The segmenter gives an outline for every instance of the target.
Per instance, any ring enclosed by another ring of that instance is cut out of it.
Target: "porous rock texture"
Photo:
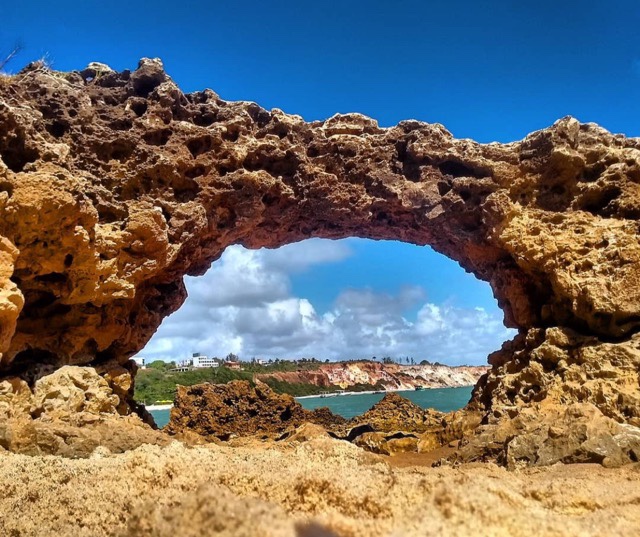
[[[507,323],[521,333],[490,359],[492,369],[475,391],[471,409],[484,412],[486,425],[493,426],[546,399],[561,405],[577,402],[594,405],[607,419],[637,427],[639,418],[640,354],[636,335],[640,326],[640,246],[638,239],[640,208],[640,140],[612,134],[598,126],[566,118],[517,142],[483,144],[454,138],[443,126],[406,120],[391,128],[380,128],[375,120],[357,114],[337,115],[325,121],[305,122],[302,118],[246,102],[225,102],[210,90],[185,95],[165,73],[159,60],[143,59],[135,71],[114,72],[102,63],[64,74],[37,63],[0,80],[0,367],[6,378],[20,377],[30,383],[64,365],[120,364],[135,373],[126,360],[144,346],[164,317],[179,308],[186,296],[182,276],[202,274],[228,245],[239,243],[251,248],[274,247],[311,237],[394,239],[433,247],[491,285]],[[128,413],[128,394],[122,391],[120,413]]]
[[[89,457],[97,447],[104,447],[115,453],[133,449],[143,444],[167,445],[171,440],[161,433],[150,428],[136,415],[121,415],[119,411],[121,400],[106,380],[92,367],[64,366],[54,372],[36,381],[32,390],[23,379],[16,377],[6,379],[0,382],[0,447],[11,451],[30,455],[57,454],[69,457]]]
[[[518,466],[544,466],[560,463],[598,463],[611,468],[640,460],[640,428],[619,423],[605,416],[594,406],[588,403],[575,403],[565,407],[547,402],[525,407],[511,419],[502,419],[474,429],[472,434],[463,435],[460,449],[449,457],[450,461],[466,461],[493,460],[510,468]]]
[[[389,455],[406,452],[431,451],[459,439],[479,425],[482,413],[468,411],[444,413],[422,408],[397,394],[389,393],[368,411],[361,415],[348,420],[323,407],[311,411],[306,409],[290,395],[276,393],[259,381],[253,386],[247,381],[234,381],[216,385],[206,383],[188,387],[178,386],[169,422],[164,431],[191,442],[241,440],[233,444],[245,445],[243,438],[250,437],[263,440],[290,441],[322,435],[349,441],[369,451]]]
[[[491,464],[465,465],[458,468],[396,467],[393,459],[369,454],[351,444],[326,437],[316,437],[308,441],[241,447],[211,444],[190,449],[177,442],[166,447],[146,446],[114,456],[102,447],[88,459],[70,459],[58,457],[31,457],[9,453],[0,456],[0,534],[9,536],[140,537],[198,537],[204,535],[243,537],[386,537],[393,535],[422,537],[426,535],[507,537],[632,536],[640,525],[640,473],[638,465],[612,469],[594,465],[556,465],[551,467],[508,470]]]
[[[275,439],[307,422],[329,427],[345,424],[345,419],[331,413],[328,409],[306,410],[290,395],[275,393],[268,385],[258,382],[252,387],[248,381],[232,381],[226,384],[202,384],[188,387],[178,386],[167,432],[174,434],[193,432],[210,441],[216,439],[226,440],[236,436],[255,436],[267,439]]]

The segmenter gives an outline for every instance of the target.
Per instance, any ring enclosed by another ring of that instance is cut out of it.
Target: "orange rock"
[[[456,139],[441,125],[406,120],[391,128],[380,128],[374,120],[358,114],[337,115],[327,120],[306,123],[302,118],[246,102],[225,102],[210,90],[184,95],[156,60],[142,59],[136,71],[116,72],[96,64],[78,72],[58,73],[36,63],[0,84],[0,372],[7,378],[37,379],[41,373],[67,365],[125,363],[144,346],[164,318],[178,308],[186,298],[182,276],[202,274],[228,245],[239,243],[251,248],[275,247],[309,237],[393,239],[433,247],[491,285],[508,325],[520,329],[520,335],[491,358],[493,368],[476,389],[472,409],[490,416],[517,416],[521,409],[550,398],[562,405],[584,400],[618,423],[639,425],[638,332],[640,325],[640,245],[637,234],[640,214],[640,142],[568,117],[514,144],[483,144]],[[118,412],[128,413],[126,379],[110,379],[121,402]]]

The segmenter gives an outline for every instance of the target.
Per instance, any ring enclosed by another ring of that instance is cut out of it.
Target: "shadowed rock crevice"
[[[116,72],[97,62],[81,72],[59,73],[35,63],[0,84],[0,366],[5,375],[15,374],[30,352],[44,353],[53,369],[68,364],[89,364],[102,357],[122,362],[143,348],[164,317],[178,309],[186,297],[182,276],[203,274],[231,243],[253,248],[275,247],[311,237],[393,239],[431,247],[456,261],[479,278],[489,282],[509,326],[519,328],[520,336],[492,358],[493,369],[475,392],[474,405],[490,410],[506,405],[529,405],[549,397],[551,386],[586,383],[608,359],[603,352],[620,348],[611,370],[625,373],[625,381],[608,380],[609,393],[593,396],[577,388],[557,396],[560,405],[585,397],[615,421],[628,421],[638,414],[638,351],[633,336],[640,326],[640,247],[638,240],[640,205],[640,141],[612,134],[598,126],[566,118],[517,142],[485,144],[456,139],[441,125],[406,120],[391,128],[380,128],[375,120],[356,114],[337,115],[325,121],[309,122],[276,109],[268,111],[250,102],[225,102],[210,90],[184,95],[157,61],[144,59],[135,71]],[[552,333],[574,334],[579,342],[564,362],[580,371],[567,377],[562,361],[542,357]]]

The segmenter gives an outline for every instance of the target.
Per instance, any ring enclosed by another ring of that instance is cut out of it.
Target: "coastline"
[[[337,392],[332,392],[327,395],[326,398],[352,395],[367,395],[379,393],[384,394],[389,392],[408,391],[412,391],[410,390],[388,389],[390,390],[366,391],[361,391],[355,392],[351,391]],[[317,395],[312,395],[293,397],[297,400],[302,399],[317,398],[321,397],[321,394],[315,394]]]
[[[380,390],[374,391],[373,390],[367,391],[347,391],[339,393],[334,392],[327,395],[327,398],[332,397],[359,395],[369,395],[378,393],[383,395],[390,392],[394,393],[397,392],[412,392],[414,389],[401,388],[395,389]],[[174,404],[164,404],[160,405],[145,405],[145,408],[150,411],[161,410],[168,410],[172,408]],[[473,386],[471,383],[470,385],[458,386],[440,386],[436,387],[432,386],[422,388],[426,390],[449,388],[459,388]],[[310,395],[294,397],[297,400],[322,397],[319,393],[315,395]]]
[[[348,395],[360,395],[381,394],[403,392],[412,392],[417,390],[410,388],[395,388],[393,389],[370,391],[347,391],[339,393],[335,392],[330,393],[327,397],[336,397]],[[470,385],[454,386],[437,386],[423,387],[424,390],[455,388],[460,388],[474,386],[474,384],[468,384]],[[295,397],[295,400],[321,397],[319,393],[316,395],[311,395]]]
[[[156,410],[167,410],[172,408],[174,404],[164,404],[160,405],[145,405],[145,409],[149,411]]]

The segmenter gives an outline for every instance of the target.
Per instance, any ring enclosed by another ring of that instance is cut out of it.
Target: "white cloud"
[[[276,358],[312,357],[338,359],[392,356],[407,356],[453,364],[486,364],[486,356],[515,334],[502,325],[500,312],[490,313],[480,308],[468,309],[426,302],[426,293],[421,287],[407,286],[394,295],[367,289],[344,289],[329,312],[318,314],[307,298],[292,296],[290,275],[323,263],[338,263],[352,254],[345,241],[310,240],[274,250],[249,251],[237,246],[230,247],[203,277],[186,279],[190,297],[182,308],[166,320],[141,354],[149,359],[182,359],[197,351],[219,356],[233,352],[246,359],[253,357]],[[406,318],[406,312],[419,308],[414,321]]]
[[[213,264],[205,276],[197,278],[187,278],[187,284],[190,298],[190,302],[210,308],[217,308],[229,306],[246,307],[268,303],[289,297],[289,281],[284,271],[266,271],[264,265],[264,254],[262,250],[256,251],[246,250],[234,245],[226,250],[220,260]]]
[[[301,242],[290,244],[274,250],[261,250],[264,269],[268,271],[272,270],[290,273],[299,272],[306,270],[314,265],[339,262],[353,255],[346,241],[334,241],[319,239],[310,239]]]

